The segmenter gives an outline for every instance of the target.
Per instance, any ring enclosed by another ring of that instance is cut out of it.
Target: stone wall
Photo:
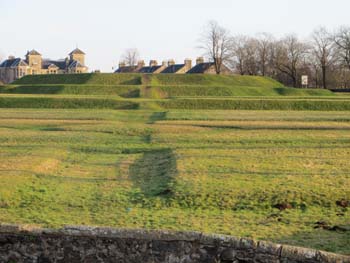
[[[101,262],[149,263],[164,262],[174,263],[217,262],[258,262],[262,263],[287,262],[328,262],[341,263],[350,262],[349,257],[314,250],[274,244],[269,243],[218,235],[206,235],[198,233],[135,230],[83,227],[67,227],[59,230],[45,229],[38,229],[22,226],[0,225],[0,263],[17,263],[82,262],[90,263]]]

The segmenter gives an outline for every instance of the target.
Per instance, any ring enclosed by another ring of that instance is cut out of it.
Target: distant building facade
[[[35,50],[28,51],[24,59],[11,56],[0,64],[0,81],[6,83],[10,83],[26,75],[53,74],[72,74],[87,73],[88,69],[85,65],[85,53],[77,48],[72,51],[66,59],[61,60],[57,60],[43,59],[41,54]]]
[[[204,58],[200,57],[196,59],[196,64],[193,68],[191,59],[186,59],[183,64],[176,64],[174,60],[170,60],[167,62],[163,62],[160,66],[156,60],[150,60],[149,66],[145,66],[144,61],[139,61],[137,65],[132,66],[128,66],[123,62],[119,64],[119,68],[114,73],[137,73],[160,74],[216,74],[215,65],[213,62],[204,62]],[[229,68],[222,64],[222,74],[232,74],[232,72]]]

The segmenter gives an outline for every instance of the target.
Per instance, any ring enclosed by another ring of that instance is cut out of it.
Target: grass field
[[[338,95],[326,90],[298,89],[288,88],[271,79],[259,77],[188,75],[82,74],[74,75],[29,76],[21,79],[12,85],[0,86],[0,179],[0,222],[30,224],[54,227],[70,224],[157,229],[184,230],[228,234],[321,249],[350,255],[350,208],[338,204],[350,201],[350,97],[344,94]]]
[[[193,230],[229,234],[318,248],[341,253],[350,253],[350,232],[331,231],[314,228],[316,222],[324,221],[333,226],[349,225],[350,213],[348,209],[337,206],[336,201],[350,198],[350,113],[262,111],[172,111],[162,112],[146,111],[1,109],[0,114],[0,127],[1,155],[0,222],[37,224],[54,227],[70,224],[103,225],[122,227],[136,227],[179,230]],[[281,211],[272,206],[285,203],[290,204],[291,208]]]

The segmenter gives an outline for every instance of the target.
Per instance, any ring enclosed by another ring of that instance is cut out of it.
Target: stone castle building
[[[28,51],[24,59],[11,56],[0,64],[0,81],[6,83],[10,83],[26,75],[51,74],[72,74],[87,73],[88,69],[85,64],[85,53],[77,48],[72,51],[66,59],[58,60],[43,59],[41,54],[35,50]]]
[[[119,63],[119,68],[114,73],[139,73],[162,74],[216,74],[215,65],[213,62],[205,62],[203,57],[199,57],[196,61],[196,65],[192,68],[192,62],[190,59],[186,59],[183,64],[176,64],[174,60],[170,60],[166,62],[166,61],[159,65],[156,60],[150,60],[149,66],[145,66],[144,60],[139,61],[137,65],[132,66],[128,66],[123,62]],[[232,72],[229,68],[222,64],[222,74],[232,74]]]

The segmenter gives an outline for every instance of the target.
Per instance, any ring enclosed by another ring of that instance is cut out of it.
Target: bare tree
[[[267,73],[269,64],[272,54],[272,45],[273,39],[272,35],[271,35],[267,33],[260,33],[258,36],[257,40],[257,44],[258,60],[259,70],[262,76],[265,76]]]
[[[338,31],[335,35],[334,40],[337,46],[339,54],[344,63],[348,68],[350,71],[350,27],[342,26],[344,27],[340,27]]]
[[[232,45],[232,52],[231,50],[232,56],[230,63],[234,69],[235,67],[241,76],[246,74],[246,68],[247,58],[246,47],[248,40],[249,39],[245,36],[240,35],[242,36],[237,36],[233,38]]]
[[[306,44],[298,40],[297,36],[293,35],[290,35],[279,41],[274,45],[275,51],[275,55],[274,64],[277,70],[286,75],[291,79],[294,87],[298,87],[298,77],[299,71],[298,73],[299,68],[304,61],[304,59],[308,51],[308,48]]]
[[[328,31],[324,27],[320,27],[313,32],[312,37],[312,53],[321,70],[322,74],[322,82],[323,88],[327,89],[327,75],[329,67],[335,63],[336,59],[335,44],[332,37]]]
[[[318,59],[312,52],[308,54],[306,59],[308,63],[310,70],[311,82],[314,87],[318,88],[320,87],[321,79],[320,75],[321,71],[320,64]]]
[[[210,21],[207,26],[200,40],[201,44],[200,48],[205,50],[206,55],[214,62],[215,66],[215,70],[217,74],[221,74],[223,64],[229,62],[231,55],[231,51],[232,39],[230,34],[228,30],[221,26],[215,21]]]
[[[271,34],[265,33],[260,33],[254,38],[247,36],[239,36],[231,37],[229,31],[220,26],[215,22],[210,22],[201,41],[208,57],[215,62],[216,73],[220,75],[222,63],[228,65],[238,73],[242,75],[259,75],[272,77],[285,84],[296,87],[300,86],[300,76],[304,74],[310,76],[310,86],[326,88],[349,87],[350,83],[350,27],[344,27],[339,28],[336,34],[331,35],[327,30],[321,27],[314,31],[310,39],[303,41],[294,35],[289,35],[276,41]]]
[[[138,49],[134,48],[129,49],[125,50],[124,54],[121,56],[121,60],[125,63],[126,66],[133,66],[137,64],[140,58],[140,55]]]
[[[233,68],[234,68],[242,75],[248,74],[249,75],[258,75],[258,62],[257,43],[256,39],[245,36],[240,35],[233,38],[231,47],[232,51],[231,52],[232,56],[230,62]]]
[[[249,38],[245,45],[246,61],[246,70],[249,75],[258,75],[259,73],[259,59],[258,48],[258,44],[257,40],[253,38]]]

